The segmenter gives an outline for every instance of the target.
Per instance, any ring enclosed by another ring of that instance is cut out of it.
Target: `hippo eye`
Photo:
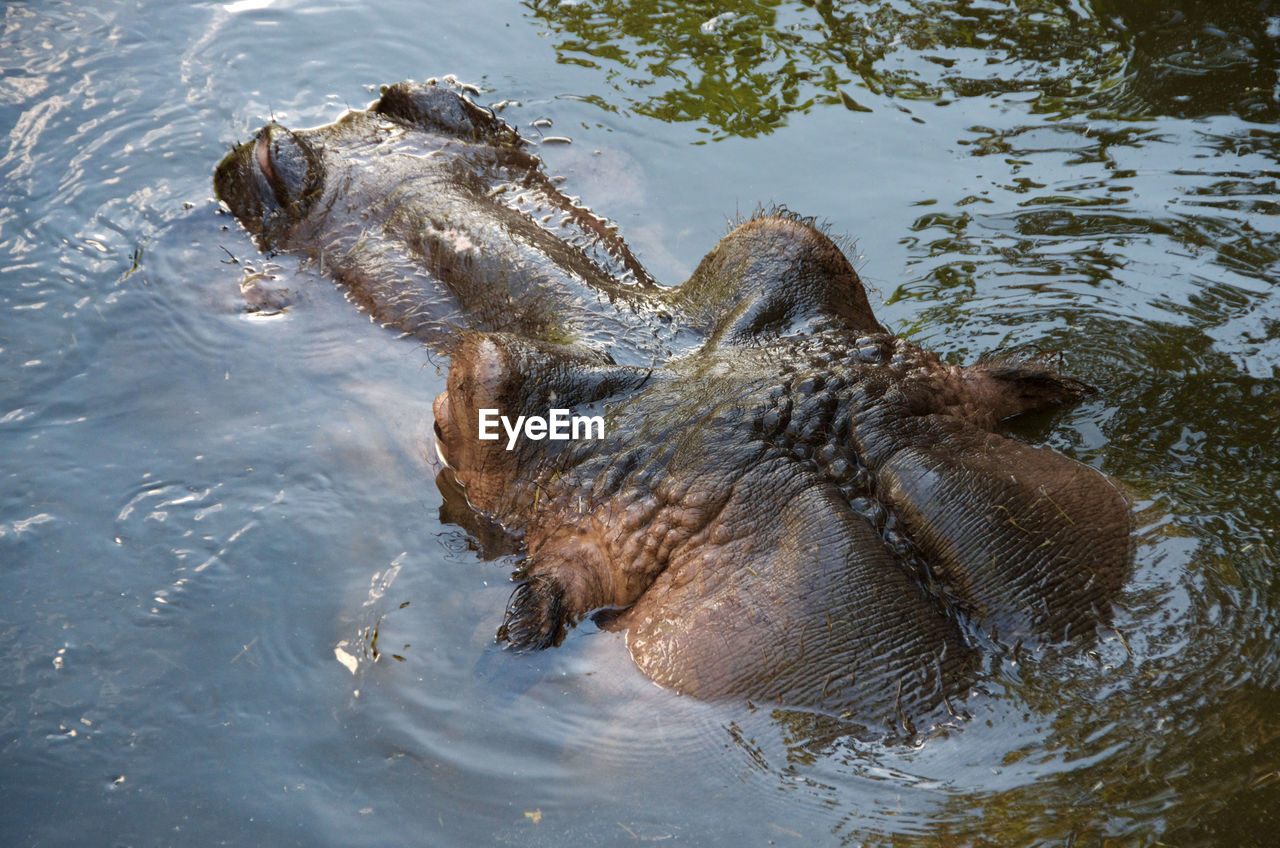
[[[444,467],[448,468],[452,468],[444,449],[443,444],[443,434],[438,424],[434,425],[436,439],[433,440],[436,456]]]
[[[254,143],[254,158],[260,172],[267,182],[279,206],[293,217],[297,219],[306,215],[312,201],[321,188],[321,171],[315,154],[305,141],[296,134],[276,124],[270,124],[259,133]]]

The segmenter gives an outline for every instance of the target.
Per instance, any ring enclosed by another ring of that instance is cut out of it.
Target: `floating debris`
[[[700,25],[701,32],[705,34],[712,34],[719,28],[720,24],[733,20],[737,14],[733,12],[725,12],[711,18]]]

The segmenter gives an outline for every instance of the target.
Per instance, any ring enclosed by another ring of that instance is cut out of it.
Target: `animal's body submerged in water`
[[[1040,361],[985,360],[960,368],[887,333],[875,320],[858,277],[836,245],[806,222],[784,215],[760,215],[727,234],[680,288],[656,286],[612,227],[558,193],[517,134],[490,113],[444,88],[404,83],[389,87],[375,104],[315,130],[293,132],[273,124],[230,154],[216,170],[217,193],[264,247],[310,255],[375,317],[452,356],[447,388],[434,402],[439,447],[475,511],[500,523],[527,552],[500,636],[517,647],[549,647],[586,614],[605,609],[610,627],[625,629],[632,656],[652,679],[698,697],[740,696],[891,724],[933,713],[970,685],[975,650],[967,633],[982,631],[1007,644],[1065,640],[1102,624],[1128,569],[1130,518],[1126,499],[1108,477],[1071,459],[995,433],[998,421],[1079,399],[1089,388]],[[603,439],[481,438],[482,416],[546,416],[554,408],[605,416]]]

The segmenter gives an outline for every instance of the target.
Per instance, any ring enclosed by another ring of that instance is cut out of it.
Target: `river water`
[[[103,1],[7,3],[0,15],[0,841],[3,845],[613,845],[658,839],[693,845],[1267,845],[1280,824],[1280,588],[1275,533],[1280,520],[1280,217],[1279,9],[1260,0],[883,0],[865,3],[488,0],[454,3],[257,0],[187,4]],[[317,272],[286,257],[266,258],[210,197],[213,164],[271,116],[292,127],[319,124],[375,98],[378,84],[454,73],[527,134],[573,138],[540,150],[567,190],[614,220],[657,279],[680,283],[735,216],[774,203],[817,217],[844,236],[883,323],[960,361],[992,349],[1063,350],[1071,372],[1104,389],[1085,404],[1017,431],[1110,472],[1133,494],[1135,566],[1110,630],[1080,650],[991,660],[963,725],[911,746],[887,746],[745,704],[704,704],[660,690],[638,675],[617,636],[581,626],[556,651],[514,656],[494,646],[514,561],[484,558],[465,530],[443,519],[428,435],[446,364],[367,321]],[[240,286],[256,279],[290,290],[296,303],[284,314],[248,310]]]

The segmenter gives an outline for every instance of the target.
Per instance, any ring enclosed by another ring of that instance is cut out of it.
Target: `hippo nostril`
[[[320,192],[323,181],[322,172],[315,152],[303,133],[295,133],[277,124],[268,124],[257,135],[252,144],[252,162],[261,176],[267,190],[280,208],[288,213],[288,217],[294,219],[305,217],[313,200]]]
[[[274,170],[271,163],[269,129],[266,129],[258,135],[255,144],[255,160],[264,177],[270,182],[274,182],[276,178]]]

